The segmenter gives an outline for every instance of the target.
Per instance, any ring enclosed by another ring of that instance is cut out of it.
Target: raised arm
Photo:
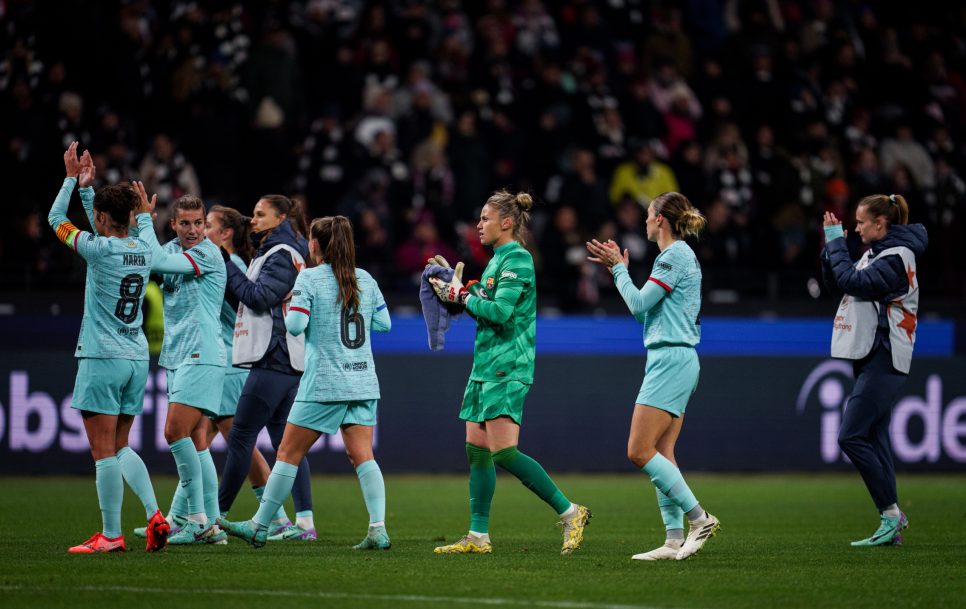
[[[95,193],[92,185],[95,177],[96,171],[90,152],[86,150],[80,158],[80,162],[78,176],[79,195],[84,209],[90,224],[93,234],[98,235],[94,220],[93,208]]]
[[[834,285],[847,294],[866,300],[880,300],[890,295],[908,289],[908,279],[900,256],[895,255],[875,259],[861,270],[856,269],[850,256],[841,224],[833,214],[826,213],[823,220],[823,229],[825,233],[826,245],[823,255],[823,272],[831,275]],[[827,279],[826,284],[832,283]]]
[[[157,194],[148,199],[143,183],[136,181],[132,184],[140,202],[135,210],[137,226],[137,237],[150,247],[152,254],[152,272],[164,274],[192,274],[201,275],[199,268],[187,253],[169,253],[165,251],[158,241],[155,232],[151,214],[156,206]]]
[[[646,313],[652,308],[667,294],[667,290],[654,281],[647,281],[643,287],[639,289],[635,286],[624,263],[618,263],[611,267],[617,289],[633,315],[640,323],[644,323]]]

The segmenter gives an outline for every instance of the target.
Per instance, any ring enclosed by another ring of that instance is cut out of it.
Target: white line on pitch
[[[504,606],[532,606],[556,609],[667,609],[652,606],[586,602],[499,598],[468,598],[437,596],[389,594],[368,594],[333,592],[307,592],[276,590],[245,590],[227,589],[181,590],[174,588],[119,586],[78,586],[62,587],[7,585],[0,585],[0,590],[41,592],[48,591],[65,591],[149,593],[161,593],[170,595],[174,593],[207,594],[230,596],[256,596],[380,601],[423,603],[441,603]]]

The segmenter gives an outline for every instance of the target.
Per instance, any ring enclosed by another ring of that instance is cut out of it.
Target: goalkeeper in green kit
[[[437,295],[443,302],[461,304],[477,321],[473,368],[464,396],[460,418],[466,422],[466,450],[470,467],[470,528],[468,534],[455,543],[435,548],[436,554],[491,553],[492,547],[488,532],[490,507],[495,489],[497,465],[517,477],[524,485],[552,507],[559,516],[563,532],[562,555],[570,554],[580,547],[591,513],[586,507],[571,503],[540,464],[517,449],[525,399],[533,380],[535,350],[536,292],[534,267],[531,255],[522,245],[522,232],[528,221],[533,199],[528,194],[497,191],[484,204],[477,227],[482,245],[494,247],[494,256],[485,268],[481,281],[462,285],[462,263],[457,263],[452,281],[430,278]],[[449,266],[442,257],[435,257],[430,263]]]

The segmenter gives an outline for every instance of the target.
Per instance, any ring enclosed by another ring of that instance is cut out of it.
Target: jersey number
[[[341,340],[344,346],[350,349],[357,349],[361,347],[365,344],[365,324],[362,315],[357,311],[350,314],[343,308],[341,316]],[[350,338],[350,326],[355,326],[354,338]]]
[[[142,293],[144,286],[144,279],[140,274],[133,273],[124,277],[121,281],[119,291],[120,297],[116,304],[115,313],[115,317],[125,324],[129,324],[135,320],[139,311]]]

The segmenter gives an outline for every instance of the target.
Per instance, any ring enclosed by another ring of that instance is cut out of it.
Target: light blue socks
[[[684,522],[684,512],[679,506],[659,489],[655,488],[658,504],[665,527],[668,539],[683,539]]]
[[[95,461],[96,485],[98,499],[102,516],[102,534],[109,539],[115,539],[121,536],[121,509],[123,497],[123,480],[120,465],[115,455]]]
[[[280,503],[279,507],[273,519],[273,521],[284,523],[289,521],[286,511],[284,507],[284,502]],[[262,499],[265,487],[261,486],[259,487],[251,487],[260,505]]]
[[[281,461],[276,461],[263,492],[259,508],[252,520],[260,527],[268,527],[278,511],[281,504],[291,493],[298,467]]]
[[[213,523],[220,515],[218,500],[218,477],[216,468],[209,450],[207,449],[202,451],[197,452],[201,467],[202,475],[203,501],[205,513],[209,521]]]
[[[385,492],[384,479],[376,460],[369,460],[361,464],[355,469],[359,479],[366,507],[369,513],[369,523],[383,523],[385,519]]]
[[[121,470],[123,479],[131,488],[141,501],[144,507],[147,519],[153,516],[158,509],[158,505],[148,471],[143,461],[137,453],[129,447],[124,447],[115,454]]]
[[[656,453],[645,465],[642,469],[650,478],[658,490],[665,495],[684,512],[689,512],[698,506],[698,501],[686,483],[679,469],[670,461],[660,453]]]
[[[185,437],[170,444],[170,449],[175,460],[180,480],[180,485],[184,492],[187,505],[187,514],[188,518],[204,523],[207,519],[204,503],[203,476],[199,457],[191,438]]]

